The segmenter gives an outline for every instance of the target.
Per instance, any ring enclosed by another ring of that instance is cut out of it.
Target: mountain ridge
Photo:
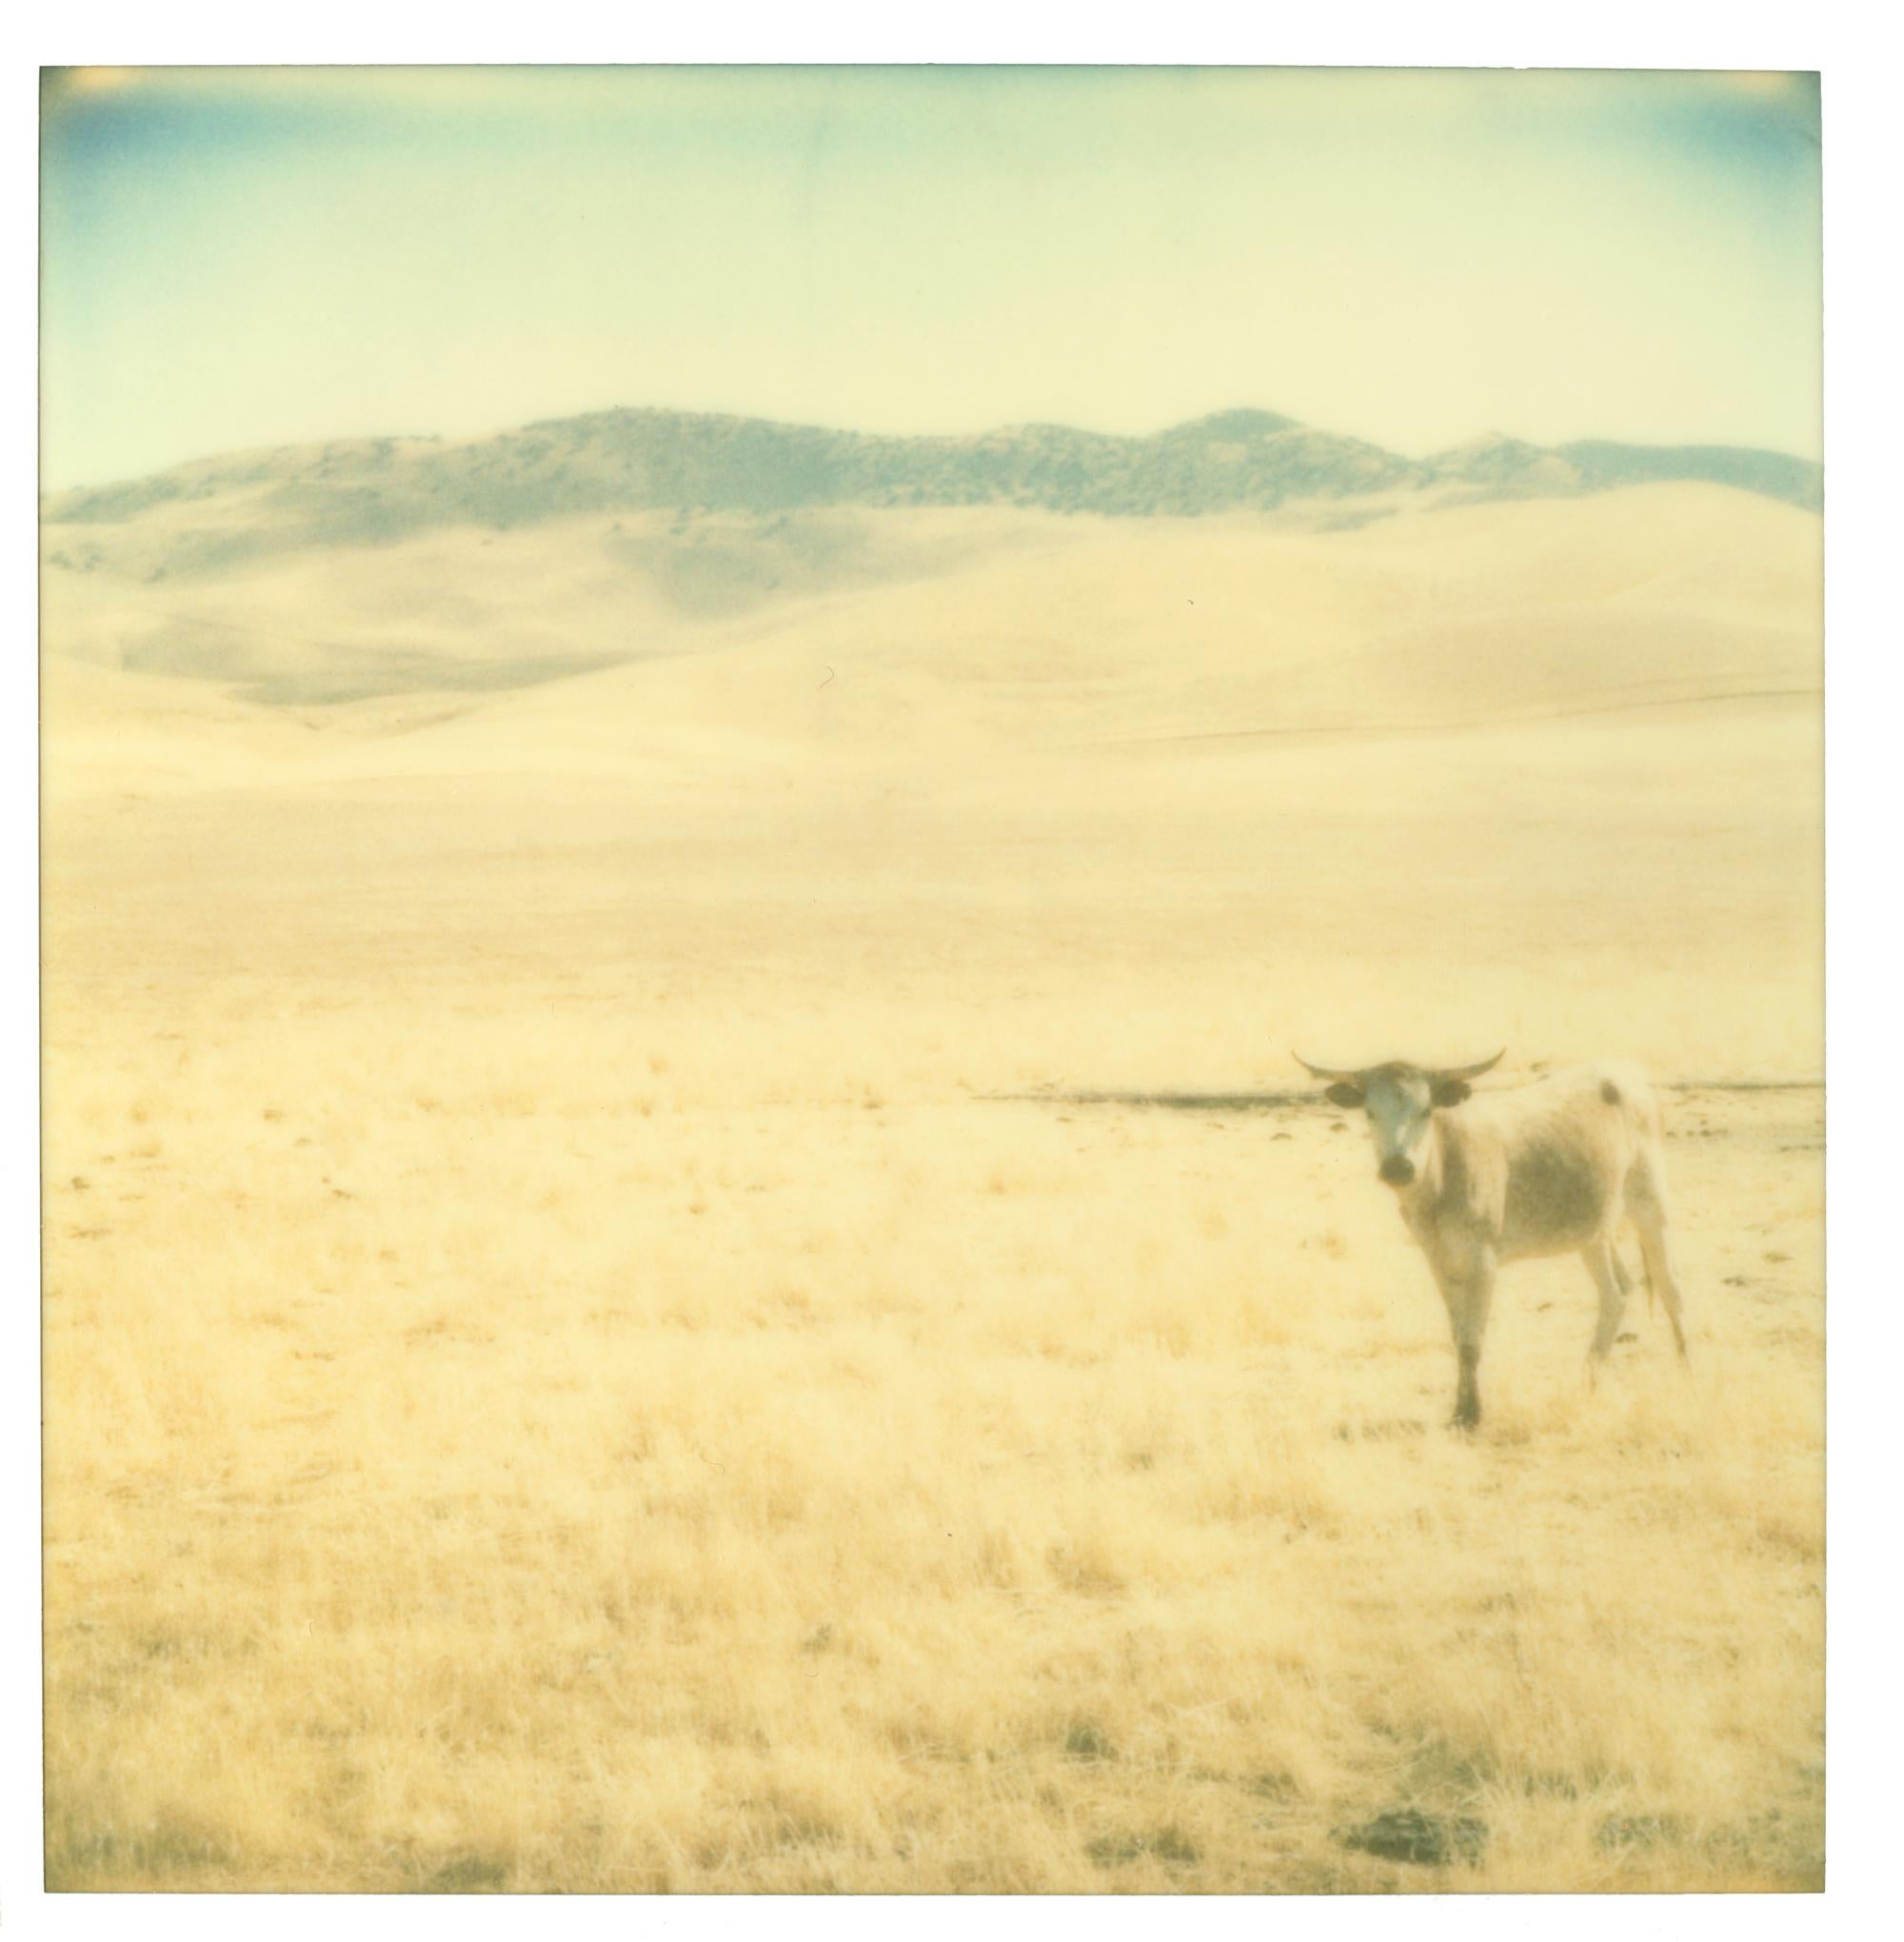
[[[647,511],[779,513],[826,506],[1010,505],[1116,517],[1180,516],[1310,506],[1378,517],[1402,498],[1415,503],[1582,496],[1634,484],[1688,481],[1727,486],[1815,511],[1822,505],[1822,466],[1773,450],[1723,446],[1643,446],[1592,439],[1545,447],[1493,432],[1418,460],[1253,406],[1220,411],[1147,435],[1108,434],[1055,424],[1010,426],[973,435],[896,435],[850,431],[729,414],[615,406],[459,442],[427,437],[359,438],[211,455],[137,478],[42,496],[43,525],[112,525],[235,495],[249,499],[268,525],[253,544],[378,544],[454,523],[511,527],[571,514]]]

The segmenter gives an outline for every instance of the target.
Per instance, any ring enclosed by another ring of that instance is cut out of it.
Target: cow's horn
[[[1323,1067],[1313,1063],[1299,1054],[1294,1053],[1292,1047],[1292,1056],[1317,1078],[1334,1080],[1356,1080],[1359,1076],[1358,1070]]]
[[[1505,1046],[1490,1058],[1477,1063],[1458,1068],[1438,1068],[1438,1076],[1445,1079],[1466,1080],[1481,1076],[1497,1064],[1504,1056]]]

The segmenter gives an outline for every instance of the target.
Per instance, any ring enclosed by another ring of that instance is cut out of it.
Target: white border
[[[835,61],[1116,63],[1270,62],[1290,66],[1480,66],[1818,68],[1821,48],[1843,43],[1841,24],[1864,10],[1820,2],[1799,10],[1777,0],[1607,0],[1576,13],[1519,8],[1510,0],[1443,0],[1430,17],[1400,0],[1368,0],[1350,20],[1305,8],[1294,18],[1201,0],[1170,6],[1038,6],[1030,0],[972,0],[943,13],[900,10],[857,0],[809,0],[795,21],[770,0],[730,0],[652,19],[577,0],[549,0],[532,10],[493,0],[458,9],[452,24],[425,0],[347,0],[277,18],[226,0],[182,0],[157,10],[133,0],[74,0],[29,30],[38,61],[111,58],[126,63],[230,62]]]
[[[3,76],[9,347],[6,584],[5,815],[4,1044],[6,1297],[0,1358],[4,1548],[0,1555],[0,1917],[14,1934],[242,1932],[263,1922],[281,1934],[449,1924],[479,1934],[526,1924],[697,1935],[733,1926],[854,1934],[899,1921],[929,1931],[1082,1921],[1110,1937],[1164,1921],[1252,1932],[1268,1924],[1328,1936],[1399,1923],[1413,1935],[1596,1932],[1604,1921],[1676,1937],[1721,1923],[1732,1939],[1859,1932],[1886,1919],[1899,1726],[1893,1488],[1898,1289],[1885,1204],[1899,1150],[1876,1083],[1897,1072],[1896,795],[1885,785],[1899,765],[1898,475],[1904,466],[1892,234],[1898,174],[1895,33],[1864,6],[1606,0],[1572,12],[1477,0],[1274,12],[1204,4],[1066,10],[972,0],[942,16],[864,5],[749,6],[633,21],[596,6],[464,7],[450,29],[440,8],[347,0],[276,18],[238,5],[74,3],[10,30]],[[1831,1190],[1830,1885],[1824,1897],[1408,1899],[1401,1902],[1096,1902],[1061,1912],[1041,1902],[832,1901],[387,1900],[353,1897],[44,1897],[39,1892],[37,1228],[36,848],[32,588],[36,72],[41,63],[642,61],[1049,61],[1821,69],[1825,78]]]
[[[1398,0],[1366,0],[1350,14],[1237,6],[1220,0],[1173,0],[1172,6],[1054,4],[1045,0],[966,0],[942,13],[852,0],[809,0],[796,10],[768,0],[728,0],[645,17],[587,0],[547,0],[534,8],[471,0],[449,19],[428,0],[348,0],[275,15],[227,0],[175,0],[160,10],[134,0],[74,0],[18,32],[35,63],[136,65],[561,63],[800,63],[1261,64],[1301,67],[1530,67],[1815,70],[1832,49],[1852,61],[1879,37],[1845,26],[1866,10],[1852,0],[1816,0],[1801,9],[1778,0],[1600,0],[1575,12],[1519,7],[1511,0],[1446,0],[1428,10]]]

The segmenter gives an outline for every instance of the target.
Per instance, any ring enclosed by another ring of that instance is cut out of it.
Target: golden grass
[[[562,1026],[540,1005],[459,1019],[481,1054],[426,1082],[416,1030],[306,987],[272,1020],[172,1011],[179,1038],[136,1045],[54,1025],[48,1327],[50,1869],[57,1885],[942,1890],[1371,1888],[1423,1873],[1343,1851],[1331,1833],[1401,1802],[1486,1820],[1487,1856],[1459,1885],[1518,1889],[1815,1884],[1821,1829],[1820,1178],[1815,1094],[1714,1095],[1676,1151],[1699,1365],[1682,1379],[1652,1317],[1597,1392],[1580,1376],[1593,1299],[1577,1263],[1518,1269],[1505,1286],[1488,1362],[1490,1421],[1473,1444],[1445,1433],[1451,1368],[1438,1302],[1369,1179],[1362,1146],[1312,1109],[1211,1115],[934,1099],[697,1103],[697,1051],[736,1049],[714,1019],[657,1034],[611,1005]]]
[[[698,741],[616,772],[613,737],[666,740],[634,684],[600,676],[533,696],[407,739],[313,735],[309,763],[284,752],[285,722],[118,697],[119,717],[50,685],[46,929],[47,1860],[55,1888],[1003,1891],[1816,1888],[1822,1877],[1822,1096],[1807,1089],[1669,1094],[1670,1151],[1696,1362],[1684,1376],[1641,1299],[1597,1389],[1582,1374],[1595,1300],[1577,1261],[1515,1267],[1497,1297],[1478,1437],[1453,1436],[1446,1321],[1353,1130],[1314,1103],[1180,1111],[1062,1092],[1286,1088],[1292,1040],[1320,1057],[1636,1054],[1664,1080],[1809,1079],[1818,1068],[1815,708],[1716,702],[1676,716],[1240,749],[1003,752],[974,766],[967,721],[888,745]],[[1354,1849],[1348,1831],[1402,1809],[1485,1826],[1479,1855],[1437,1869]]]

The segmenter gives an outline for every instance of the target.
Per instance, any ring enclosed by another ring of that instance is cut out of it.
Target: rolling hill
[[[713,651],[772,664],[806,630],[824,633],[823,668],[850,650],[973,693],[959,668],[988,667],[1006,692],[1088,688],[1064,732],[1217,732],[1239,722],[1271,727],[1604,703],[1609,696],[1781,686],[1815,677],[1817,469],[1775,454],[1597,444],[1545,449],[1495,438],[1416,462],[1265,412],[1231,411],[1141,440],[1035,426],[975,439],[883,439],[742,420],[618,410],[470,442],[362,441],[206,460],[134,483],[51,497],[42,505],[43,641],[50,659],[214,684],[240,701],[387,726],[552,680]],[[1135,693],[1180,695],[1140,725]]]

